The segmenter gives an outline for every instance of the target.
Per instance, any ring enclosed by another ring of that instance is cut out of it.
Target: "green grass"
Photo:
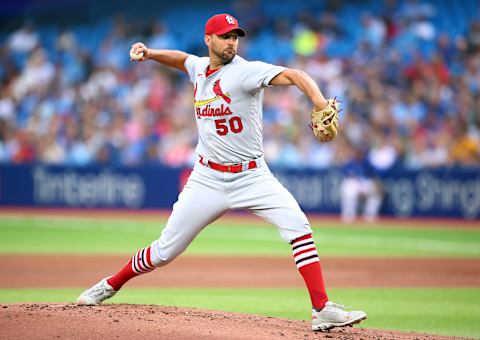
[[[438,334],[472,337],[480,337],[480,288],[411,288],[329,289],[331,299],[366,310],[370,317],[362,325],[369,328],[408,330]],[[130,255],[159,236],[165,220],[102,219],[70,217],[36,216],[0,216],[0,254],[119,254]],[[391,224],[385,228],[364,225],[348,227],[331,223],[322,223],[320,228],[315,228],[315,239],[321,256],[426,257],[480,257],[480,229],[452,228],[433,228],[419,224],[412,226],[408,220],[404,225],[400,223]],[[134,303],[170,305],[203,308],[307,320],[309,299],[306,290],[294,288],[288,289],[207,289],[193,288],[183,289],[165,288],[134,289],[124,289],[112,299],[114,303]],[[221,219],[204,230],[187,251],[187,255],[291,256],[290,248],[280,237],[278,231],[260,220],[247,220]],[[0,303],[24,302],[72,302],[83,289],[0,289]]]
[[[53,217],[0,217],[0,253],[81,254],[129,254],[150,243],[159,236],[165,220],[143,221],[106,219]],[[400,225],[391,226],[387,228],[369,227],[349,227],[330,224],[314,229],[317,247],[322,256],[370,256],[393,257],[480,257],[480,229],[455,229],[423,227],[419,225],[415,228],[405,228]],[[235,224],[228,220],[220,220],[205,229],[186,251],[190,255],[246,255],[291,256],[290,247],[281,239],[277,230],[259,220],[248,224],[244,222]]]
[[[361,327],[399,330],[406,330],[454,336],[480,337],[480,288],[364,288],[360,289],[330,289],[330,299],[367,311],[368,317]],[[161,288],[129,288],[119,292],[111,301],[117,303],[155,304],[212,309],[304,320],[309,320],[309,300],[305,290],[293,288],[286,289],[270,288],[239,289]],[[82,289],[25,289],[23,290],[0,290],[0,303],[27,302],[72,302],[81,293]]]

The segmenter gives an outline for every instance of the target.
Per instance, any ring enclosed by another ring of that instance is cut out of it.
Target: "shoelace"
[[[103,293],[106,289],[107,288],[102,285],[96,287],[92,287],[91,291],[90,291],[93,296],[96,297],[97,297],[103,294]]]
[[[342,310],[345,310],[346,308],[350,308],[345,306],[345,305],[338,303],[331,302],[333,306],[333,307],[338,308]]]

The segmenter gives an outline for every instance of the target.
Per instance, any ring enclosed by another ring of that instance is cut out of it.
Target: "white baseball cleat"
[[[77,305],[99,305],[105,300],[112,297],[116,292],[107,282],[107,278],[105,278],[90,288],[85,291],[78,297],[77,301]]]
[[[351,326],[358,323],[367,318],[366,312],[360,311],[345,311],[343,305],[328,301],[323,309],[319,311],[312,309],[312,331],[326,331],[331,329],[335,327],[340,327]]]

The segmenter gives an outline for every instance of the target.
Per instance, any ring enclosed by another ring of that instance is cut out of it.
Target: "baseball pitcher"
[[[77,301],[78,305],[97,305],[111,297],[131,278],[149,272],[170,262],[183,252],[203,228],[230,210],[245,209],[264,219],[277,227],[282,238],[291,245],[295,263],[306,284],[312,303],[312,330],[319,331],[356,324],[365,319],[367,315],[361,311],[345,311],[342,305],[329,301],[325,288],[319,259],[312,235],[310,224],[294,198],[271,173],[264,159],[262,140],[262,109],[264,90],[270,86],[296,86],[311,100],[313,107],[310,117],[310,125],[316,138],[321,142],[333,141],[337,133],[338,121],[337,102],[333,99],[326,100],[313,80],[302,71],[273,65],[258,61],[250,62],[237,55],[239,37],[245,36],[245,32],[231,14],[217,14],[206,21],[204,41],[208,48],[209,57],[200,57],[179,51],[151,49],[139,42],[131,47],[130,55],[132,61],[152,60],[187,73],[194,88],[193,111],[197,126],[199,139],[196,149],[198,160],[183,190],[180,194],[161,236],[149,246],[138,251],[118,273],[104,279],[80,295]]]

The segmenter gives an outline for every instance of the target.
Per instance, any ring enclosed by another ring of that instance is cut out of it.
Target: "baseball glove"
[[[328,104],[323,110],[317,111],[312,110],[310,114],[311,121],[310,126],[316,139],[322,142],[329,142],[333,140],[337,135],[338,123],[338,113],[342,110],[338,110],[338,101],[334,98],[328,100]]]

